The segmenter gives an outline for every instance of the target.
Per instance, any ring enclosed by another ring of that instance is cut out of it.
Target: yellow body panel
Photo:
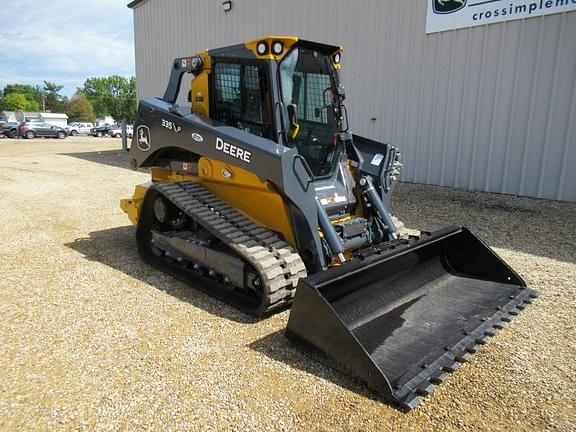
[[[284,56],[294,44],[298,41],[298,37],[282,36],[268,36],[262,38],[254,39],[250,40],[245,43],[246,48],[252,51],[256,55],[258,59],[267,60],[272,60],[277,61],[281,60]],[[276,41],[280,41],[283,44],[284,48],[280,55],[275,55],[272,53],[270,48],[272,43]],[[257,49],[257,44],[262,41],[266,42],[268,46],[268,53],[263,55],[258,54]]]
[[[168,169],[156,167],[152,167],[151,170],[151,175],[153,183],[173,183],[185,181],[197,181],[197,177],[196,175],[179,172]]]
[[[267,60],[280,61],[288,52],[292,46],[298,42],[299,38],[292,36],[276,36],[273,35],[250,40],[245,43],[246,48],[252,51],[258,59]],[[282,43],[284,48],[280,55],[276,55],[271,52],[272,43],[278,41]],[[257,46],[259,42],[266,42],[268,47],[268,54],[260,55],[257,51]],[[339,64],[333,63],[334,67],[339,70],[342,66]],[[343,48],[340,46],[338,51],[342,53]]]
[[[212,70],[211,59],[207,51],[205,51],[198,54],[202,59],[202,70],[191,82],[191,97],[192,111],[201,116],[209,118],[209,104],[210,100],[209,95],[209,76]]]
[[[133,197],[129,199],[122,199],[120,202],[120,206],[123,211],[127,214],[131,222],[135,225],[138,223],[139,216],[142,203],[144,197],[151,183],[147,182],[136,186]]]
[[[160,168],[152,168],[152,182],[169,183],[184,181],[196,181],[200,183],[229,205],[247,216],[256,223],[274,231],[281,233],[287,243],[296,248],[297,246],[292,227],[288,208],[281,197],[274,189],[270,183],[261,181],[255,174],[235,166],[218,161],[202,157],[198,163],[198,176]],[[133,198],[121,200],[120,206],[127,214],[133,224],[137,224],[142,201],[150,183],[145,183],[136,186]]]
[[[286,242],[297,249],[288,208],[279,194],[274,189],[270,183],[261,181],[255,174],[233,165],[226,164],[220,161],[206,158],[201,158],[198,165],[200,182],[217,196],[224,201],[253,220],[258,224],[282,234]]]

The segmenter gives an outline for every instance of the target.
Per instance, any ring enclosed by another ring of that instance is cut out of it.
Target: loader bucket
[[[527,288],[523,280],[487,246],[465,227],[450,227],[436,232],[397,241],[384,250],[375,249],[363,257],[300,280],[286,330],[286,338],[330,359],[330,363],[358,377],[383,397],[408,409],[418,405],[418,395],[426,395],[463,361],[500,328],[529,303],[536,293]]]

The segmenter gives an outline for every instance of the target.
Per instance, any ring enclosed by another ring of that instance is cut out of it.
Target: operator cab
[[[270,37],[254,40],[243,44],[207,51],[206,58],[211,64],[203,70],[210,75],[209,81],[210,90],[209,115],[211,119],[274,141],[285,146],[295,148],[306,161],[315,180],[326,179],[334,176],[343,144],[340,137],[345,131],[343,116],[344,108],[342,103],[344,96],[340,86],[338,74],[341,52],[339,47],[305,41],[290,37]],[[192,107],[195,112],[195,97],[205,102],[201,86],[203,82],[196,77],[192,83]]]

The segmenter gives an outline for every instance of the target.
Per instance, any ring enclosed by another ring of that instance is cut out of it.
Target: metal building
[[[357,134],[392,143],[402,149],[404,162],[403,181],[562,200],[576,201],[576,0],[413,0],[409,1],[351,0],[136,0],[128,5],[134,10],[136,74],[139,97],[163,95],[173,58],[188,55],[205,48],[215,48],[270,34],[292,35],[343,46],[343,80],[347,93],[347,106],[353,130]],[[450,9],[468,8],[471,25],[461,22],[450,23]],[[497,15],[505,16],[509,21],[495,21]],[[431,23],[437,13],[438,24]]]

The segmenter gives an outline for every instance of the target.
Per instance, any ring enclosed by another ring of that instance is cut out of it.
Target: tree
[[[85,81],[83,88],[77,88],[87,97],[93,107],[96,117],[104,117],[109,115],[106,98],[107,96],[107,78],[90,78]]]
[[[33,112],[39,112],[40,110],[40,106],[36,100],[28,100],[28,104],[26,110],[26,111]]]
[[[47,81],[43,81],[44,85],[43,91],[50,93],[58,93],[65,86],[63,85],[59,85],[55,83]]]
[[[40,103],[40,90],[36,87],[26,84],[9,84],[4,87],[4,95],[7,95],[11,93],[19,93],[24,95],[28,99],[33,99]]]
[[[69,121],[94,122],[96,117],[92,106],[86,96],[82,92],[77,91],[72,98],[68,105],[68,107],[66,112],[69,118]]]
[[[63,85],[59,85],[55,83],[47,81],[43,81],[44,85],[42,90],[42,94],[45,99],[45,110],[53,112],[64,112],[68,104],[67,98],[61,96],[57,93],[65,86]]]
[[[85,94],[92,105],[94,109],[96,116],[101,117],[106,115],[110,115],[117,121],[133,122],[136,116],[136,110],[137,106],[136,99],[136,83],[134,77],[128,78],[116,75],[108,77],[96,77],[87,79],[80,91]]]
[[[40,107],[42,104],[42,95],[41,91],[38,87],[34,87],[30,85],[24,84],[10,84],[5,86],[3,92],[5,97],[6,96],[13,93],[17,93],[23,95],[29,103],[27,110],[30,111],[39,111]],[[3,109],[10,110],[6,107],[2,106]]]
[[[137,102],[136,99],[136,84],[134,76],[129,79],[117,76],[113,76],[112,85],[111,89],[113,96],[110,101],[109,111],[112,117],[117,121],[133,123],[136,117]]]
[[[34,101],[30,101],[22,94],[13,92],[8,94],[4,97],[2,101],[3,109],[9,111],[33,111],[38,109],[38,104]]]

